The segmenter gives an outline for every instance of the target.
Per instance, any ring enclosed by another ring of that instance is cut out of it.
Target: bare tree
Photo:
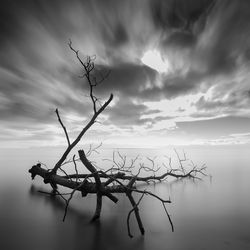
[[[155,158],[148,157],[143,161],[139,161],[139,156],[129,160],[126,155],[114,151],[112,159],[106,159],[111,163],[111,167],[105,170],[95,165],[94,162],[88,159],[90,155],[98,150],[101,145],[94,147],[91,144],[87,151],[81,150],[78,151],[78,157],[74,154],[72,158],[68,159],[69,154],[85,134],[96,122],[98,117],[107,107],[111,102],[113,98],[113,93],[102,105],[94,93],[95,88],[107,78],[108,74],[101,75],[99,80],[94,74],[95,64],[94,65],[95,57],[87,56],[85,60],[80,57],[79,51],[74,48],[71,41],[67,44],[77,58],[82,67],[84,72],[82,77],[86,78],[89,88],[89,95],[93,109],[93,114],[89,121],[82,129],[76,138],[72,142],[62,120],[58,109],[55,111],[59,122],[64,132],[68,146],[53,168],[49,169],[45,168],[43,163],[38,163],[29,170],[33,180],[37,174],[43,178],[45,184],[50,184],[52,188],[50,195],[57,195],[63,199],[65,203],[65,208],[63,220],[65,220],[70,202],[76,192],[80,192],[83,198],[90,194],[96,194],[96,206],[92,221],[99,220],[102,208],[102,200],[103,196],[108,197],[112,202],[117,203],[118,199],[115,194],[121,193],[126,195],[132,207],[127,216],[127,223],[128,235],[133,238],[130,227],[130,218],[132,213],[134,213],[142,236],[145,232],[139,211],[139,205],[145,195],[149,196],[157,200],[161,203],[170,223],[172,231],[174,231],[174,227],[170,216],[165,205],[172,202],[170,199],[164,199],[149,191],[138,188],[138,183],[141,182],[147,184],[151,182],[164,181],[169,177],[178,178],[199,178],[198,175],[205,175],[205,166],[198,167],[192,163],[191,167],[187,171],[183,165],[187,160],[184,154],[182,159],[177,152],[179,167],[173,169],[171,158],[167,158],[167,164],[162,162],[161,166],[156,164]],[[88,174],[79,172],[78,167],[80,161],[89,172]],[[62,168],[73,163],[75,173],[71,173]],[[59,191],[59,186],[66,187],[71,191],[67,193]],[[158,174],[160,167],[164,168],[164,174]],[[136,201],[134,197],[135,192],[141,197]],[[58,171],[59,170],[64,174],[59,176]]]

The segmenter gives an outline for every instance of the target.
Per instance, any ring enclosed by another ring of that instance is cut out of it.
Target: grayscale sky
[[[108,145],[142,147],[199,144],[250,144],[250,0],[161,0],[117,0],[69,1],[58,0],[10,1],[1,2],[0,13],[0,134],[1,147],[15,147],[61,145],[67,143],[54,111],[58,107],[62,118],[69,131],[70,137],[74,138],[89,118],[92,111],[86,82],[80,77],[82,69],[67,44],[70,38],[75,48],[80,50],[82,58],[87,55],[96,55],[96,69],[111,72],[107,80],[98,87],[96,94],[103,102],[112,91],[115,97],[113,102],[86,136],[85,142],[102,142]]]

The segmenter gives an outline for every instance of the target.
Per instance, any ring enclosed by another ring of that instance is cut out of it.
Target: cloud
[[[158,102],[162,100],[172,100],[192,94],[202,94],[199,100],[194,102],[192,108],[197,108],[191,117],[182,117],[190,120],[195,117],[234,116],[247,116],[249,101],[248,73],[250,54],[250,19],[249,15],[250,3],[246,0],[238,1],[222,0],[218,1],[206,0],[146,0],[120,1],[112,0],[74,1],[56,0],[51,3],[47,1],[17,1],[11,0],[2,4],[0,12],[0,57],[0,110],[1,124],[16,130],[27,127],[32,133],[40,129],[39,123],[47,126],[56,124],[54,109],[59,108],[63,113],[85,118],[91,114],[91,104],[86,96],[89,92],[86,80],[77,77],[83,73],[81,67],[67,45],[68,39],[72,39],[75,48],[81,50],[81,56],[96,55],[96,70],[100,72],[111,71],[108,79],[97,88],[95,93],[104,101],[112,91],[116,97],[117,103],[107,111],[107,115],[117,128],[137,126],[144,128],[150,124],[155,125],[168,119],[167,115],[156,109],[145,105],[145,102]],[[169,71],[161,73],[142,63],[141,59],[147,50],[157,50],[169,65]]]
[[[192,26],[206,10],[213,1],[209,0],[188,0],[166,1],[161,1],[157,0],[155,1],[151,1],[152,14],[153,20],[156,26],[161,29],[190,29]]]
[[[163,84],[159,87],[155,87],[150,91],[156,95],[160,97],[161,95],[165,98],[170,99],[187,94],[193,93],[201,89],[201,82],[204,80],[202,75],[198,73],[194,72],[191,71],[184,75],[176,75],[163,77],[162,80]],[[147,93],[148,91],[146,90],[145,96],[147,96],[146,92]]]
[[[122,98],[126,98],[127,97],[137,99],[137,101],[159,101],[166,98],[170,99],[199,91],[202,85],[201,83],[204,79],[203,75],[197,72],[189,72],[184,75],[171,74],[173,75],[161,75],[156,71],[147,66],[140,64],[139,65],[132,63],[122,63],[114,66],[101,67],[101,72],[105,72],[110,71],[110,75],[97,89],[97,94],[102,95],[107,95],[112,92]]]
[[[249,60],[245,56],[245,52],[249,50],[249,35],[250,19],[248,14],[250,7],[249,1],[234,1],[227,0],[223,1],[218,1],[213,10],[207,19],[207,24],[205,29],[200,35],[196,50],[199,61],[205,61],[208,73],[213,74],[230,74],[242,64]]]
[[[197,113],[193,116],[202,115],[203,112],[203,117],[214,115],[239,115],[248,117],[250,101],[249,90],[249,77],[250,75],[247,67],[245,67],[232,76],[230,80],[226,77],[221,78],[220,80],[212,85],[208,92],[203,94],[197,101],[192,104],[197,108]]]
[[[41,77],[41,72],[38,73],[31,68],[29,70],[29,77],[27,77],[25,73],[15,73],[3,68],[0,68],[2,80],[5,83],[0,85],[0,105],[1,103],[0,113],[1,117],[5,122],[10,121],[17,121],[25,123],[28,121],[32,122],[47,123],[51,122],[53,111],[57,108],[70,112],[76,112],[81,115],[89,113],[89,105],[83,105],[81,96],[74,92],[71,85],[61,81],[56,77],[47,76]]]
[[[101,94],[103,93],[107,94],[111,92],[115,93],[119,95],[120,93],[124,97],[136,97],[139,99],[143,99],[144,89],[151,86],[155,83],[158,73],[154,70],[147,66],[141,64],[127,63],[121,63],[116,65],[107,67],[103,67],[104,72],[110,71],[110,74],[107,80],[102,84],[98,86],[97,93]]]
[[[206,100],[204,96],[202,96],[196,104],[195,104],[199,111],[200,110],[204,110],[208,111],[211,110],[214,112],[215,110],[219,111],[217,110],[223,111],[224,114],[226,110],[227,111],[232,112],[232,110],[239,111],[241,107],[242,108],[246,108],[250,105],[250,100],[248,92],[238,92],[234,93],[230,93],[224,100]]]
[[[119,100],[118,100],[115,106],[111,107],[106,113],[109,117],[109,123],[121,127],[131,127],[135,125],[142,125],[146,123],[146,122],[151,120],[146,118],[141,118],[141,117],[147,110],[148,109],[146,105],[133,103],[133,101],[129,98],[123,98]]]

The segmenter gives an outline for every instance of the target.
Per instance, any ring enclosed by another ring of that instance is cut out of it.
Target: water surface
[[[186,148],[185,151],[191,159],[199,164],[206,163],[208,171],[212,178],[206,178],[201,181],[194,182],[190,180],[172,181],[151,186],[147,188],[165,198],[171,197],[173,203],[168,206],[176,230],[172,233],[169,223],[160,203],[146,196],[142,202],[140,212],[147,234],[141,237],[133,217],[131,222],[134,238],[130,239],[127,235],[126,221],[127,213],[132,208],[124,195],[119,196],[119,204],[114,204],[105,198],[101,221],[97,223],[89,224],[95,205],[95,196],[89,196],[83,200],[79,194],[72,201],[66,221],[62,222],[64,203],[58,198],[52,198],[37,192],[39,190],[49,191],[49,187],[45,185],[39,177],[32,182],[27,170],[39,160],[51,166],[60,155],[62,149],[0,149],[0,156],[0,249],[14,250],[19,249],[53,250],[76,249],[154,249],[250,249],[250,183],[249,179],[250,173],[250,148],[238,146],[240,147],[206,147]],[[127,155],[162,155],[166,154],[165,150],[135,149],[124,150]],[[111,153],[103,150],[104,158]]]

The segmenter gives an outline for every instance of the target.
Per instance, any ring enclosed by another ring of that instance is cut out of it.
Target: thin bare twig
[[[33,180],[37,174],[44,179],[44,183],[49,183],[52,187],[53,193],[49,195],[56,195],[62,198],[65,203],[63,222],[66,218],[70,203],[76,191],[80,191],[83,197],[92,194],[96,194],[96,206],[94,215],[91,220],[99,219],[101,213],[103,196],[107,197],[115,203],[118,202],[118,198],[113,194],[125,194],[128,198],[133,208],[128,212],[127,219],[127,223],[128,235],[133,238],[130,227],[130,218],[132,213],[134,213],[140,231],[143,236],[145,230],[139,212],[139,205],[145,195],[155,199],[161,203],[168,218],[172,231],[174,231],[173,223],[167,209],[166,204],[172,203],[170,199],[165,199],[150,191],[139,189],[138,182],[145,182],[145,183],[161,181],[169,177],[180,179],[187,178],[199,179],[199,175],[206,176],[206,166],[199,167],[192,162],[188,162],[184,150],[182,159],[176,150],[175,151],[179,165],[176,169],[172,167],[172,160],[168,157],[168,163],[160,163],[157,157],[147,157],[143,160],[138,154],[135,158],[130,159],[125,155],[118,151],[113,151],[112,159],[108,159],[112,166],[106,170],[98,166],[94,160],[87,159],[93,152],[97,153],[102,144],[95,147],[91,144],[85,154],[83,150],[78,150],[79,158],[74,154],[72,159],[67,159],[68,155],[86,133],[97,121],[98,116],[104,111],[111,102],[114,96],[111,93],[107,101],[101,104],[100,98],[96,97],[94,93],[95,88],[104,81],[109,74],[103,75],[98,79],[96,75],[93,75],[95,71],[95,56],[87,56],[83,61],[79,54],[79,51],[74,48],[70,39],[68,44],[70,49],[76,56],[84,71],[81,77],[85,77],[89,88],[89,97],[92,103],[93,109],[93,113],[89,121],[82,129],[76,138],[70,142],[68,132],[61,119],[58,109],[55,111],[59,122],[64,131],[68,145],[63,154],[52,169],[48,169],[45,164],[46,169],[42,167],[41,163],[37,163],[29,171]],[[73,162],[75,173],[71,174],[62,168],[62,166]],[[86,174],[79,173],[77,163],[80,161],[90,173]],[[70,192],[59,193],[58,186],[66,187],[73,191]],[[136,192],[140,197],[137,203],[133,196]],[[161,165],[166,168],[164,172],[159,172]],[[57,174],[58,169],[63,172],[64,176]],[[42,193],[49,194],[49,193],[41,191]]]
[[[138,207],[142,199],[145,194],[146,193],[142,193],[142,194],[139,200],[138,201],[129,212],[127,216],[127,228],[129,237],[131,237],[132,239],[133,235],[131,234],[130,225],[130,217],[133,211],[134,213],[137,208],[138,211]],[[143,233],[144,235],[144,230]]]
[[[58,118],[58,120],[61,125],[63,129],[67,140],[68,146],[70,146],[70,142],[66,127],[64,125],[60,117],[58,109],[55,110],[55,111]]]

